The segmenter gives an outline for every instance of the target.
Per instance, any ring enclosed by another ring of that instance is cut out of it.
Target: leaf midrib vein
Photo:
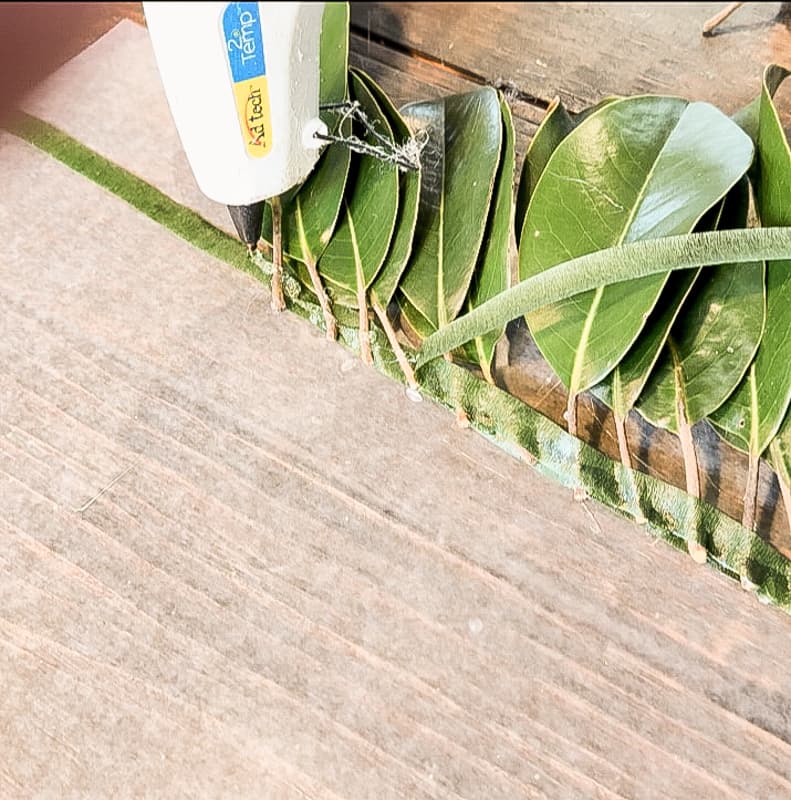
[[[575,395],[581,390],[579,385],[581,378],[584,361],[584,357],[596,315],[601,302],[605,287],[597,287],[581,333],[578,347],[575,352],[570,381],[569,391]],[[657,170],[657,166],[672,135],[678,125],[678,121],[672,131],[668,135],[653,162],[643,182],[635,202],[615,246],[622,245],[637,216],[638,211],[642,206],[646,196],[646,189]]]

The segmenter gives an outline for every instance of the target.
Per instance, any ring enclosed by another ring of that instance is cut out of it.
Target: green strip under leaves
[[[124,200],[145,215],[205,252],[253,275],[257,271],[239,245],[239,241],[173,200],[140,178],[98,154],[50,124],[20,112],[8,127],[10,131]]]
[[[513,396],[442,359],[432,360],[422,353],[421,392],[450,410],[464,409],[475,429],[504,449],[562,485],[585,492],[628,518],[644,520],[647,530],[681,548],[690,540],[705,546],[711,563],[732,577],[742,577],[754,584],[760,597],[791,613],[791,563],[763,540],[711,506],[658,479],[631,470],[601,454]],[[643,242],[581,258],[543,273],[508,293],[487,304],[458,323],[468,328],[485,320],[481,333],[501,325],[504,296],[515,310],[511,319],[524,313],[526,297],[535,291],[534,303],[547,296],[557,298],[594,286],[607,275],[628,269],[631,278],[637,263],[649,274],[647,263],[661,263],[655,271],[719,263],[752,261],[758,258],[779,258],[791,252],[791,228],[730,232]],[[235,240],[135,176],[47,124],[26,116],[13,127],[14,133],[105,188],[196,247],[265,281],[267,275],[257,267],[272,269],[259,255],[252,261],[246,257],[243,247]],[[285,299],[290,310],[320,326],[323,313],[309,293],[287,274]],[[371,341],[376,369],[401,383],[405,380],[385,337],[375,333]],[[353,326],[339,325],[339,341],[352,350],[359,352],[358,330]],[[440,340],[455,324],[430,337],[437,354],[451,348]]]

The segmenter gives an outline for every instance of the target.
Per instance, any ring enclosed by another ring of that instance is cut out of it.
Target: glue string
[[[357,153],[374,157],[381,161],[394,164],[403,170],[416,171],[420,169],[420,156],[428,141],[428,133],[423,129],[402,144],[397,144],[391,139],[381,134],[376,128],[376,123],[370,121],[358,101],[323,104],[321,110],[335,112],[340,117],[337,129],[347,120],[357,120],[374,140],[374,143],[365,141],[354,135],[345,136],[331,133],[314,133],[314,137],[322,141],[340,144]]]

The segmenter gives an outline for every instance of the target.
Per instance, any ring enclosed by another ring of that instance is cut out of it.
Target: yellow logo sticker
[[[234,90],[238,115],[248,154],[254,157],[259,157],[265,155],[271,150],[272,138],[268,84],[266,77],[261,77],[252,81],[246,81],[234,84]]]

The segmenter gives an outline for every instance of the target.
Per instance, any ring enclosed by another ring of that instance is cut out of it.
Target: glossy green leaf
[[[667,348],[641,395],[638,407],[639,412],[655,425],[677,431],[677,410],[683,406],[688,424],[694,424],[716,410],[731,394],[744,376],[757,350],[763,330],[765,313],[764,270],[763,261],[736,269],[731,265],[722,265],[705,272],[683,309],[683,313],[674,326]],[[745,201],[742,224],[746,222],[746,205]]]
[[[791,257],[769,261],[766,266],[766,323],[762,339],[754,362],[738,389],[711,417],[712,422],[730,443],[758,457],[763,453],[779,429],[791,401],[791,261]],[[773,93],[789,73],[780,67],[770,66],[765,72],[761,96],[757,134],[757,162],[753,178],[755,203],[762,226],[791,225],[791,151],[772,99]]]
[[[779,472],[786,483],[791,485],[791,416],[787,416],[785,420],[773,441],[770,448],[770,459],[774,468]]]
[[[303,262],[316,262],[328,244],[339,218],[351,161],[351,152],[340,144],[332,144],[326,147],[312,173],[296,192],[288,193],[282,197],[283,219],[283,250],[288,257]],[[271,208],[267,204],[262,227],[262,239],[271,245],[272,239],[272,225]]]
[[[320,43],[320,68],[319,101],[321,105],[345,101],[348,95],[347,85],[349,42],[349,4],[345,2],[327,2],[324,7]],[[332,118],[327,119],[329,125]]]
[[[541,123],[532,138],[525,154],[518,186],[515,213],[515,227],[518,244],[521,234],[525,215],[536,185],[548,162],[557,147],[575,127],[575,121],[557,97],[548,106]]]
[[[436,330],[432,323],[421,314],[400,291],[397,295],[397,301],[402,317],[402,322],[405,322],[408,333],[413,334],[408,338],[421,340],[425,339],[431,335]]]
[[[699,276],[700,270],[672,274],[636,343],[605,379],[593,389],[593,393],[613,409],[617,426],[626,419],[644,388],[659,358],[670,331]],[[695,230],[700,231],[744,227],[747,204],[749,200],[749,183],[744,176],[737,185],[716,207],[705,214]],[[622,450],[627,445],[623,441]]]
[[[560,264],[523,281],[431,334],[422,344],[416,362],[418,367],[462,345],[477,336],[542,307],[602,286],[672,271],[731,264],[740,269],[757,260],[791,260],[791,227],[777,227],[695,233],[634,242],[593,252]]]
[[[331,144],[325,148],[318,163],[305,182],[295,191],[287,193],[282,197],[283,219],[283,250],[288,257],[303,262],[316,262],[327,245],[338,221],[351,162],[351,152],[339,144]],[[262,238],[269,244],[272,240],[272,227],[271,208],[267,205],[263,221]]]
[[[366,308],[365,293],[380,269],[388,252],[395,226],[398,210],[399,177],[396,167],[367,155],[361,156],[355,155],[340,220],[334,233],[318,263],[319,273],[333,293],[335,302],[354,308]],[[392,139],[390,124],[358,71],[351,70],[351,97],[360,103],[362,109],[377,130]]]
[[[283,222],[283,252],[291,259],[315,264],[327,245],[338,221],[351,161],[350,151],[341,145],[332,144],[325,147],[316,166],[303,184],[282,196]],[[344,101],[348,96],[349,7],[347,3],[326,3],[323,15],[320,48],[320,104]],[[266,206],[262,228],[262,239],[272,245],[272,225],[271,208]],[[323,115],[331,126],[337,117]],[[304,275],[304,283],[310,287],[310,279]]]
[[[560,143],[540,178],[526,214],[520,254],[520,274],[524,279],[577,256],[626,242],[687,233],[748,169],[753,151],[751,140],[730,120],[712,105],[665,97],[636,97],[609,103],[590,116]],[[607,286],[529,314],[527,320],[538,347],[573,396],[601,380],[622,358],[638,335],[667,281],[666,273],[643,280]]]
[[[486,232],[465,307],[471,310],[507,289],[510,284],[510,258],[514,251],[512,239],[514,206],[513,191],[515,164],[515,137],[511,112],[505,100],[500,98],[503,128],[502,152],[498,169]],[[463,349],[461,357],[473,364],[477,364],[488,381],[492,383],[491,365],[496,345],[504,333],[504,327],[477,337]]]
[[[701,270],[672,275],[658,302],[636,342],[603,382],[594,388],[594,393],[612,408],[618,420],[625,420],[644,388],[656,366],[673,325],[679,320],[683,326],[685,318],[684,304],[696,285]],[[743,177],[739,182],[718,205],[704,216],[696,230],[708,230],[742,228],[746,222],[749,197],[749,182]],[[671,368],[669,373],[664,373],[662,385],[672,389],[675,379],[675,372]]]
[[[568,112],[557,97],[549,105],[543,119],[531,140],[524,158],[518,186],[515,213],[515,228],[518,246],[523,227],[524,219],[530,199],[537,183],[555,149],[572,130],[589,116],[597,112],[606,105],[619,99],[618,97],[608,97],[576,114]]]
[[[700,274],[701,269],[692,269],[671,275],[655,307],[652,311],[643,330],[632,347],[606,378],[592,390],[593,394],[611,408],[619,420],[625,420],[639,397],[654,368],[673,325],[681,311],[683,305]]]
[[[500,104],[496,89],[485,87],[471,92],[406,106],[400,110],[414,132],[427,131],[428,141],[421,155],[422,179],[418,217],[412,256],[400,284],[400,289],[414,308],[436,329],[456,317],[462,308],[468,292],[484,234],[501,150],[502,132]]]
[[[417,219],[421,179],[420,170],[401,170],[399,176],[399,205],[395,228],[389,251],[381,268],[369,290],[371,300],[386,310],[396,291],[411,254]],[[400,145],[409,140],[412,134],[406,122],[379,85],[363,73],[359,74],[375,98],[390,124],[396,143]]]

